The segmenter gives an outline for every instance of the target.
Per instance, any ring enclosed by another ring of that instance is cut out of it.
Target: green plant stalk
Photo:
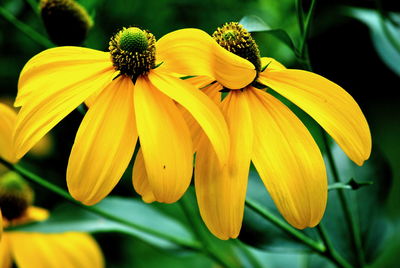
[[[188,202],[187,198],[185,195],[180,199],[179,203],[187,219],[192,227],[193,232],[202,245],[202,250],[204,254],[208,256],[223,267],[224,267],[228,268],[232,266],[230,263],[226,262],[226,260],[216,252],[210,250],[209,244],[208,242],[199,231],[196,223],[192,217],[189,212],[190,210],[190,206]]]
[[[264,268],[254,256],[253,254],[245,244],[238,239],[235,239],[234,241],[237,246],[237,247],[246,257],[249,262],[252,266],[254,268]]]
[[[201,246],[196,243],[189,243],[186,241],[181,240],[175,237],[170,236],[166,233],[159,232],[136,224],[125,220],[102,210],[94,206],[87,206],[72,198],[66,191],[24,168],[19,165],[10,163],[1,158],[0,159],[0,163],[19,174],[25,178],[62,197],[73,204],[91,212],[105,218],[132,228],[160,238],[178,245],[184,247],[199,251],[202,250]]]
[[[305,35],[304,34],[304,14],[302,5],[301,1],[297,1],[295,2],[296,6],[297,15],[298,23],[299,27],[301,36]]]
[[[49,48],[54,47],[54,44],[51,42],[44,36],[40,34],[28,25],[24,23],[17,19],[14,15],[4,8],[0,6],[0,13],[5,19],[11,23],[22,32],[24,33],[39,44],[45,47],[45,48]]]
[[[304,60],[304,57],[306,57],[305,52],[308,49],[305,49],[308,37],[309,37],[311,21],[312,18],[315,10],[316,0],[312,0],[310,6],[309,10],[306,17],[303,27],[303,34],[300,43],[299,48],[300,54]],[[300,0],[300,3],[297,4],[301,7],[302,6],[301,4],[301,0]],[[300,20],[303,21],[303,19]],[[300,28],[302,27],[301,25]]]
[[[350,234],[351,234],[353,247],[356,253],[357,257],[358,266],[362,268],[365,264],[364,257],[364,253],[362,247],[360,231],[352,214],[350,208],[348,201],[346,198],[345,193],[343,189],[337,189],[339,200],[343,209],[345,220],[347,221]],[[323,140],[323,142],[331,171],[333,179],[335,183],[341,183],[336,165],[331,150],[329,146],[328,139],[326,132],[321,128]]]

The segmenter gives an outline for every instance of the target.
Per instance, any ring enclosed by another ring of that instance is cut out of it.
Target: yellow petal
[[[263,91],[254,88],[248,91],[251,102],[252,117],[254,125],[254,133],[253,162],[260,176],[279,210],[285,219],[293,226],[300,229],[307,227],[312,227],[319,223],[323,215],[327,200],[327,177],[323,159],[317,145],[304,125],[288,108],[275,98]]]
[[[202,30],[196,29],[183,29],[169,33],[158,40],[156,54],[157,60],[164,63],[159,68],[173,72],[180,73],[186,75],[206,75],[218,81],[226,87],[233,89],[243,88],[252,82],[256,76],[256,71],[254,65],[250,62],[222,48],[212,37]]]
[[[143,154],[141,149],[140,148],[136,157],[133,169],[132,178],[133,185],[136,192],[140,195],[141,195],[144,202],[149,203],[153,202],[156,200],[152,191],[151,187],[149,183],[147,174],[144,162]]]
[[[222,110],[228,123],[231,139],[231,150],[228,165],[221,167],[217,164],[217,158],[210,144],[207,139],[203,139],[200,147],[196,156],[195,181],[196,193],[201,215],[208,228],[213,234],[221,239],[235,238],[238,236],[242,223],[251,155],[253,148],[253,128],[251,119],[250,108],[246,97],[244,93],[240,91],[232,91],[224,100],[222,104]]]
[[[34,99],[43,95],[48,95],[55,91],[75,86],[75,84],[88,79],[92,79],[97,73],[106,69],[110,71],[114,69],[111,62],[109,53],[99,51],[91,49],[79,47],[71,47],[67,46],[48,49],[38,54],[28,61],[21,72],[18,83],[18,92],[14,106],[22,106]]]
[[[193,85],[197,88],[202,88],[216,81],[214,79],[207,76],[196,76],[191,78],[185,79],[185,80]]]
[[[120,179],[129,163],[132,157],[137,139],[137,134],[135,126],[135,122],[133,102],[133,93],[134,87],[132,81],[126,77],[120,77],[112,82],[100,95],[94,104],[87,112],[81,124],[77,133],[70,157],[67,170],[67,182],[69,191],[73,197],[87,205],[92,205],[103,199],[114,187]]]
[[[112,81],[113,73],[112,69],[104,69],[97,72],[93,75],[84,80],[78,81],[76,80],[74,84],[66,84],[62,87],[55,88],[50,85],[49,90],[33,98],[30,97],[28,102],[22,107],[18,115],[14,139],[16,154],[19,159],[30,149],[49,131],[59,122],[85,100],[95,92],[103,88]],[[73,72],[68,75],[75,77]],[[58,78],[63,81],[63,75]],[[79,71],[83,67],[76,67]]]
[[[4,233],[2,238],[0,241],[0,268],[11,268],[12,266],[12,262],[11,243],[10,245],[9,237],[7,233]]]
[[[262,83],[270,87],[294,103],[306,112],[312,117],[327,131],[343,150],[356,164],[361,165],[369,158],[371,150],[371,137],[368,124],[360,108],[353,98],[341,87],[325,78],[316,74],[307,71],[286,69],[288,70],[274,71],[269,72],[260,75],[259,80]]]
[[[16,121],[17,116],[15,111],[11,108],[4,104],[0,103],[0,157],[10,162],[14,163],[17,161],[14,150],[12,137]]]
[[[43,233],[8,232],[8,234],[15,260],[18,267],[23,268],[39,267],[44,268],[70,268],[87,267],[100,268],[104,267],[104,260],[100,249],[95,240],[90,235],[82,233],[43,234]]]
[[[186,82],[171,76],[161,73],[159,74],[153,71],[148,76],[152,84],[159,90],[183,106],[196,120],[210,140],[217,155],[222,164],[226,163],[229,151],[229,136],[227,126],[223,116],[217,105],[202,92]]]
[[[176,201],[183,195],[190,183],[192,172],[193,155],[191,139],[189,131],[183,118],[175,104],[172,100],[160,92],[155,86],[151,84],[147,77],[142,76],[137,79],[134,96],[135,110],[138,132],[146,169],[148,180],[156,200],[160,202],[171,203]]]
[[[261,60],[261,65],[263,69],[266,65],[268,67],[263,71],[278,70],[283,70],[287,68],[282,64],[274,59],[275,58],[266,57],[262,57]]]

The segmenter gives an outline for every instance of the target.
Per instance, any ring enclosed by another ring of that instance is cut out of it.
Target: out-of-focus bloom
[[[254,65],[257,72],[257,78],[242,88],[232,87],[212,76],[188,79],[219,104],[228,124],[231,142],[230,156],[226,167],[222,168],[217,164],[216,157],[208,141],[190,116],[185,116],[193,129],[192,134],[197,152],[195,172],[195,184],[198,203],[202,217],[211,232],[221,239],[235,238],[239,233],[242,222],[250,162],[254,165],[281,214],[293,226],[300,229],[314,226],[320,222],[326,206],[327,198],[327,177],[324,163],[319,149],[309,132],[300,120],[282,103],[264,88],[269,87],[291,101],[310,115],[324,128],[354,162],[359,165],[369,158],[371,147],[371,138],[367,121],[354,99],[341,87],[325,78],[314,73],[302,70],[287,69],[273,58],[261,58],[257,45],[248,32],[239,23],[228,23],[214,32],[213,37],[224,48],[246,59]],[[221,102],[221,90],[229,93]]]
[[[224,118],[216,104],[191,84],[176,77],[175,73],[185,72],[196,75],[210,75],[234,87],[243,87],[252,81],[257,73],[250,62],[222,48],[205,32],[192,29],[185,29],[167,34],[156,43],[154,36],[150,32],[134,27],[121,29],[109,42],[109,53],[80,47],[62,47],[49,49],[33,57],[25,66],[20,75],[15,106],[22,106],[18,115],[14,139],[17,158],[21,157],[61,120],[85,100],[89,108],[78,130],[68,163],[67,174],[68,189],[73,197],[87,205],[95,204],[105,197],[114,187],[122,176],[132,157],[138,136],[140,140],[141,152],[136,161],[133,179],[136,190],[141,191],[150,185],[152,199],[162,202],[170,203],[180,198],[189,185],[192,176],[193,154],[192,142],[189,129],[177,105],[183,106],[201,127],[210,141],[220,163],[226,164],[229,152],[229,134]],[[188,60],[185,70],[163,67],[164,65],[180,67],[180,60]],[[224,66],[230,66],[225,72]]]

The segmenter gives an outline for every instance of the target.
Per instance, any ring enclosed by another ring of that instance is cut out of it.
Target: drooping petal
[[[297,228],[302,229],[306,227],[312,227],[319,223],[323,215],[327,200],[327,177],[324,162],[318,147],[309,132],[299,119],[283,104],[266,92],[254,88],[246,92],[250,98],[254,132],[253,163],[276,205],[283,216],[290,224]]]
[[[112,64],[109,53],[99,51],[87,48],[67,46],[48,49],[36,55],[28,61],[21,72],[18,83],[18,92],[14,106],[22,106],[29,102],[29,100],[34,99],[42,95],[46,96],[51,93],[62,89],[72,87],[76,84],[82,81],[89,80],[103,70],[113,70]]]
[[[229,151],[229,136],[227,126],[223,116],[216,104],[212,101],[202,92],[186,82],[171,76],[153,71],[148,76],[152,84],[159,90],[183,106],[195,119],[199,125],[200,125],[212,144],[218,158],[222,164],[226,163]]]
[[[207,76],[196,76],[191,78],[185,79],[185,80],[193,85],[197,88],[199,88],[199,89],[211,84],[212,83],[216,81],[214,79]]]
[[[37,87],[26,100],[18,115],[17,120],[14,139],[16,154],[19,159],[28,151],[49,131],[68,114],[95,92],[104,88],[112,81],[114,71],[111,66],[107,68],[92,70],[92,76],[87,76],[82,80],[78,80],[75,76],[74,72],[66,72],[57,77],[62,81],[67,76],[75,77],[74,82],[58,84],[50,81],[48,85],[42,85],[34,81],[27,83],[32,86]],[[79,70],[84,69],[82,66],[74,66]],[[47,88],[47,92],[42,90],[43,86]],[[46,74],[42,79],[47,81]],[[81,71],[84,73],[87,71]]]
[[[286,70],[266,72],[259,77],[260,82],[270,87],[291,101],[306,112],[318,122],[332,137],[349,157],[352,160],[358,165],[362,165],[364,161],[368,159],[371,151],[371,136],[368,124],[360,108],[353,98],[342,88],[336,84],[323,77],[313,73],[301,70],[294,70],[286,69]]]
[[[133,102],[133,93],[134,87],[132,81],[127,77],[120,77],[112,82],[100,95],[94,104],[87,112],[81,124],[77,133],[70,157],[67,170],[67,182],[69,191],[73,197],[87,205],[92,205],[98,202],[106,196],[114,187],[122,176],[132,157],[137,139]]]
[[[190,183],[192,174],[193,152],[190,134],[185,122],[174,102],[158,90],[145,76],[140,76],[136,82],[134,98],[137,127],[149,183],[156,200],[160,202],[171,203],[176,201],[183,195]]]
[[[104,260],[100,249],[97,243],[90,235],[82,233],[72,233],[52,234],[36,233],[14,232],[9,232],[8,234],[13,253],[17,266],[21,268],[41,267],[64,268],[91,267],[96,268],[100,268],[104,267]]]
[[[261,60],[261,65],[263,69],[266,65],[268,67],[263,71],[278,70],[283,70],[287,68],[282,64],[273,58],[267,57],[262,57]]]
[[[11,245],[9,239],[9,237],[7,233],[4,233],[3,236],[0,241],[0,268],[11,268],[12,266],[12,260]]]
[[[196,156],[195,183],[196,193],[201,215],[208,228],[213,234],[221,239],[235,238],[238,236],[242,223],[251,155],[253,148],[253,127],[251,119],[250,108],[246,97],[244,93],[240,91],[231,91],[224,100],[221,107],[229,126],[231,142],[231,147],[229,160],[227,165],[222,167],[217,163],[217,159],[211,145],[207,139],[203,139]]]
[[[11,108],[4,104],[0,103],[0,156],[4,159],[9,162],[15,163],[17,161],[14,150],[13,145],[13,141],[12,137],[14,129],[16,122],[17,115],[15,111]]]
[[[141,195],[144,202],[149,203],[153,202],[156,200],[152,191],[151,187],[149,183],[145,165],[142,151],[140,148],[136,157],[133,169],[132,178],[133,185],[136,192],[140,195]]]
[[[252,82],[256,76],[256,71],[254,65],[250,62],[228,51],[220,46],[212,37],[202,30],[196,29],[183,29],[169,33],[157,41],[157,59],[164,63],[158,68],[172,72],[180,73],[186,75],[205,75],[215,79],[228,88],[235,89],[243,88]]]

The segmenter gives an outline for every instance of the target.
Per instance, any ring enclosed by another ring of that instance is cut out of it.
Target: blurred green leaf
[[[48,220],[27,225],[15,228],[9,231],[41,232],[46,233],[53,233],[74,231],[94,233],[103,232],[118,232],[133,236],[158,247],[166,249],[177,249],[176,245],[170,242],[144,232],[140,231],[101,217],[86,210],[70,204],[64,204],[54,210]],[[95,206],[100,209],[132,223],[152,229],[159,232],[163,232],[176,237],[190,244],[197,244],[197,242],[185,226],[174,219],[166,215],[159,212],[150,205],[138,200],[132,198],[108,197]]]
[[[343,9],[345,14],[361,21],[369,27],[372,40],[375,48],[379,56],[390,69],[398,75],[400,76],[400,13],[388,13],[390,19],[384,17],[376,10],[352,7],[346,7]]]
[[[295,45],[293,41],[289,35],[285,30],[279,29],[274,29],[272,28],[265,22],[259,17],[254,15],[249,15],[244,17],[238,22],[241,24],[250,32],[261,32],[269,34],[273,36],[278,39],[289,47],[296,55],[298,54],[298,50]]]
[[[385,213],[385,207],[392,180],[391,170],[387,162],[377,149],[369,160],[361,167],[354,164],[335,143],[331,147],[336,165],[339,169],[339,175],[342,180],[346,180],[346,178],[353,178],[361,184],[373,182],[367,187],[363,187],[355,191],[344,191],[349,201],[351,211],[359,227],[361,235],[361,242],[365,255],[367,263],[372,263],[382,250],[387,234],[389,223],[388,219]],[[342,255],[351,261],[355,260],[355,252],[352,247],[351,240],[352,238],[349,233],[347,224],[343,217],[343,212],[339,202],[336,191],[330,191],[329,195],[327,208],[323,220],[325,225],[334,245]]]

